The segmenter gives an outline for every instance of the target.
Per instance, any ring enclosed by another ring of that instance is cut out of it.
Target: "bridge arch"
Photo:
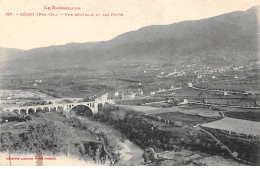
[[[71,114],[75,113],[76,116],[91,117],[93,116],[93,111],[91,107],[87,105],[83,104],[77,104],[79,105],[74,105],[70,108],[69,113]]]
[[[43,112],[43,108],[39,107],[37,107],[35,111],[36,113],[41,112]]]
[[[50,110],[50,108],[49,107],[45,107],[41,110],[44,112],[49,112]]]
[[[49,107],[49,111],[57,111],[57,107]]]
[[[32,114],[37,111],[33,108],[29,108],[28,110],[28,114]]]
[[[65,109],[61,106],[58,106],[56,109],[57,112],[61,112]]]
[[[20,115],[26,115],[27,113],[26,114],[26,109],[21,109],[20,111]]]
[[[20,110],[19,109],[15,109],[11,112],[17,113],[15,114],[20,114]]]

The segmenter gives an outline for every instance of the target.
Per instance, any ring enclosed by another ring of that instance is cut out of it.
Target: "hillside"
[[[125,64],[136,63],[141,64],[149,62],[152,63],[171,63],[175,64],[184,63],[217,64],[246,63],[249,61],[256,60],[258,55],[258,36],[259,32],[258,23],[258,13],[259,7],[253,7],[246,11],[237,11],[205,19],[193,21],[186,21],[178,23],[174,23],[169,25],[154,25],[142,28],[138,30],[125,33],[116,37],[111,40],[102,42],[80,43],[70,43],[65,45],[45,47],[28,50],[5,49],[1,48],[2,57],[7,56],[7,60],[3,66],[4,70],[10,70],[19,72],[23,72],[27,70],[42,69],[65,68],[74,66],[95,67],[104,67],[104,65],[117,64]]]

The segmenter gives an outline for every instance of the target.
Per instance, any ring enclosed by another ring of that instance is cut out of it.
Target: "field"
[[[191,117],[197,115],[195,116],[207,117],[211,118],[209,117],[217,118],[221,116],[218,111],[213,110],[201,105],[191,106],[184,106],[182,107],[176,106],[168,108],[162,108],[146,106],[141,106],[123,105],[115,105],[121,108],[128,109],[140,112],[151,115],[153,114],[157,114],[173,112],[177,112],[179,113],[191,115]]]
[[[227,117],[220,120],[205,124],[201,125],[204,127],[229,131],[244,134],[254,135],[260,136],[260,122],[256,122],[245,120],[230,118]]]
[[[234,118],[242,119],[247,120],[260,122],[260,114],[258,110],[258,112],[254,111],[247,110],[243,111],[229,111],[225,112],[226,116]]]
[[[189,107],[177,107],[177,106],[169,108],[161,108],[145,106],[140,106],[120,105],[115,105],[118,107],[122,108],[126,110],[131,110],[139,112],[141,112],[149,117],[158,118],[158,117],[164,120],[169,120],[170,122],[179,121],[186,125],[191,126],[193,126],[201,123],[205,123],[217,120],[221,118],[221,115],[216,111],[209,109],[205,107],[204,108],[200,106],[192,106],[192,110],[189,110]]]
[[[161,119],[168,120],[171,122],[177,121],[181,122],[185,125],[192,126],[194,126],[198,124],[205,123],[217,120],[220,118],[204,117],[196,115],[191,115],[182,113],[174,112],[170,112],[166,113],[151,114],[148,116],[156,117],[160,117]]]

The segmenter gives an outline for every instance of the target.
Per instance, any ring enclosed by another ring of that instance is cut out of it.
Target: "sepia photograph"
[[[260,35],[260,15],[259,10],[260,0],[94,0],[0,0],[0,166],[209,166],[260,166],[260,160]]]

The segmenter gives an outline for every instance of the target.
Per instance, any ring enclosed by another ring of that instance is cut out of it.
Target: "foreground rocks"
[[[152,165],[175,166],[186,165],[192,162],[194,160],[203,158],[202,157],[202,156],[193,152],[188,150],[182,149],[178,151],[165,151],[160,153],[156,153],[153,148],[148,148],[144,150],[144,152],[143,156],[145,161],[147,165]]]
[[[171,166],[182,166],[184,165],[201,166],[241,166],[243,165],[231,159],[225,158],[222,157],[217,155],[213,156],[209,156],[208,154],[186,150],[182,148],[178,151],[165,151],[158,153],[157,154],[153,148],[148,148],[144,150],[143,157],[145,161],[145,165],[154,166],[152,165]]]
[[[25,154],[29,153],[32,154],[36,154],[40,153],[44,155],[60,155],[71,156],[81,160],[102,164],[108,164],[113,160],[113,156],[111,152],[106,147],[103,142],[94,139],[90,137],[91,135],[85,135],[85,137],[80,136],[81,133],[78,131],[76,132],[73,128],[66,125],[60,122],[50,122],[46,123],[40,123],[28,126],[26,131],[17,134],[9,132],[1,132],[1,137],[0,152],[8,152],[16,154]]]

